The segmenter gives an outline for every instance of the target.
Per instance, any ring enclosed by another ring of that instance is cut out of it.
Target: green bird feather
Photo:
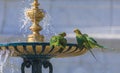
[[[98,44],[96,40],[94,38],[90,37],[86,34],[83,34],[84,38],[85,37],[91,48],[99,48],[103,49],[107,49],[109,48],[105,48],[104,46]]]
[[[103,46],[98,44],[97,41],[94,38],[90,37],[87,34],[82,34],[79,29],[74,30],[75,33],[76,33],[76,39],[77,39],[78,45],[82,46],[83,45],[83,43],[86,44],[86,45],[89,44],[89,46],[92,50],[94,48],[108,49],[105,47]],[[87,44],[86,43],[87,43]]]
[[[78,45],[78,46],[81,50],[84,46],[85,39],[84,39],[82,35],[76,34],[76,38]]]
[[[94,58],[96,59],[96,58],[92,51],[90,50],[93,48],[90,44],[90,40],[89,42],[87,37],[88,35],[87,34],[83,34],[78,30],[80,29],[76,29],[76,30],[73,31],[76,33],[76,38],[78,46],[80,49],[85,48],[89,50]]]
[[[67,44],[67,42],[66,37],[65,39],[66,33],[64,32],[60,34],[59,34],[56,36],[52,36],[52,38],[50,40],[50,47],[53,48],[57,46],[61,48],[59,51],[61,53],[63,51]]]
[[[76,34],[76,38],[78,45],[78,46],[80,49],[84,47],[85,48],[89,50],[94,57],[95,59],[95,55],[92,53],[91,49],[95,48],[99,48],[104,49],[112,50],[114,49],[109,49],[103,46],[98,44],[96,40],[94,38],[90,37],[86,34],[82,34],[79,29],[75,29],[74,31]]]

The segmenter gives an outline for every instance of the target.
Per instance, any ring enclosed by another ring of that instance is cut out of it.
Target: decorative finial
[[[33,7],[38,7],[39,5],[38,0],[34,0],[34,2],[32,4]]]
[[[44,36],[39,34],[39,31],[43,30],[42,29],[42,28],[39,24],[39,22],[43,19],[45,15],[42,9],[39,9],[38,5],[39,6],[38,0],[34,0],[34,3],[33,1],[31,9],[28,9],[26,12],[26,14],[32,22],[32,27],[31,25],[30,29],[33,33],[32,34],[28,36],[28,42],[43,42],[44,40]]]

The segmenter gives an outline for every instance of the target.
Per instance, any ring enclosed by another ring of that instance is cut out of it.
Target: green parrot
[[[90,47],[88,48],[94,49],[92,48],[97,48],[106,49],[108,49],[103,46],[98,44],[96,40],[91,37],[90,37],[86,34],[82,34],[79,29],[75,29],[74,32],[76,33],[76,37],[78,45],[80,46],[85,45]]]
[[[87,41],[89,44],[91,48],[97,48],[106,49],[108,49],[103,46],[98,44],[96,40],[94,38],[90,37],[86,34],[84,34],[84,36],[87,40]]]
[[[52,38],[50,40],[50,47],[53,48],[57,46],[60,47],[59,53],[60,52],[61,53],[63,51],[67,44],[67,42],[66,37],[65,39],[66,33],[64,32],[62,33],[61,33],[56,36],[52,36]]]
[[[90,37],[86,34],[82,34],[79,29],[75,29],[74,31],[76,34],[76,38],[78,46],[80,49],[85,48],[89,50],[95,59],[96,59],[96,58],[92,51],[91,50],[91,49],[96,48],[104,48],[104,47],[100,45],[91,37]]]
[[[86,40],[85,41],[85,37],[84,39],[83,36],[81,32],[77,29],[74,30],[74,31],[76,34],[76,38],[78,46],[80,49],[84,48],[84,44]]]

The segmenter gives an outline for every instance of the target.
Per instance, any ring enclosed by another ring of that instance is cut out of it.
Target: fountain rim
[[[48,42],[16,42],[14,43],[5,43],[1,44],[0,42],[0,47],[5,46],[15,46],[24,45],[22,46],[29,45],[50,45],[50,43]],[[67,46],[77,46],[77,44],[73,43],[67,43]]]
[[[6,43],[0,44],[0,49],[3,50],[10,50],[12,52],[13,50],[13,52],[11,56],[16,57],[21,57],[25,58],[23,57],[32,58],[30,57],[35,58],[33,57],[38,58],[44,58],[44,57],[48,59],[53,58],[53,57],[56,58],[62,58],[69,57],[78,56],[83,54],[87,52],[88,50],[86,48],[82,48],[80,49],[77,44],[73,43],[75,44],[71,43],[67,43],[66,47],[63,49],[58,46],[54,47],[50,47],[50,43],[48,42],[17,42],[13,43]]]

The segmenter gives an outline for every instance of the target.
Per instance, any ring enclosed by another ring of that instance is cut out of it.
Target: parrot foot
[[[80,50],[80,51],[84,49],[85,47],[85,45],[80,46],[82,47],[77,46]]]

